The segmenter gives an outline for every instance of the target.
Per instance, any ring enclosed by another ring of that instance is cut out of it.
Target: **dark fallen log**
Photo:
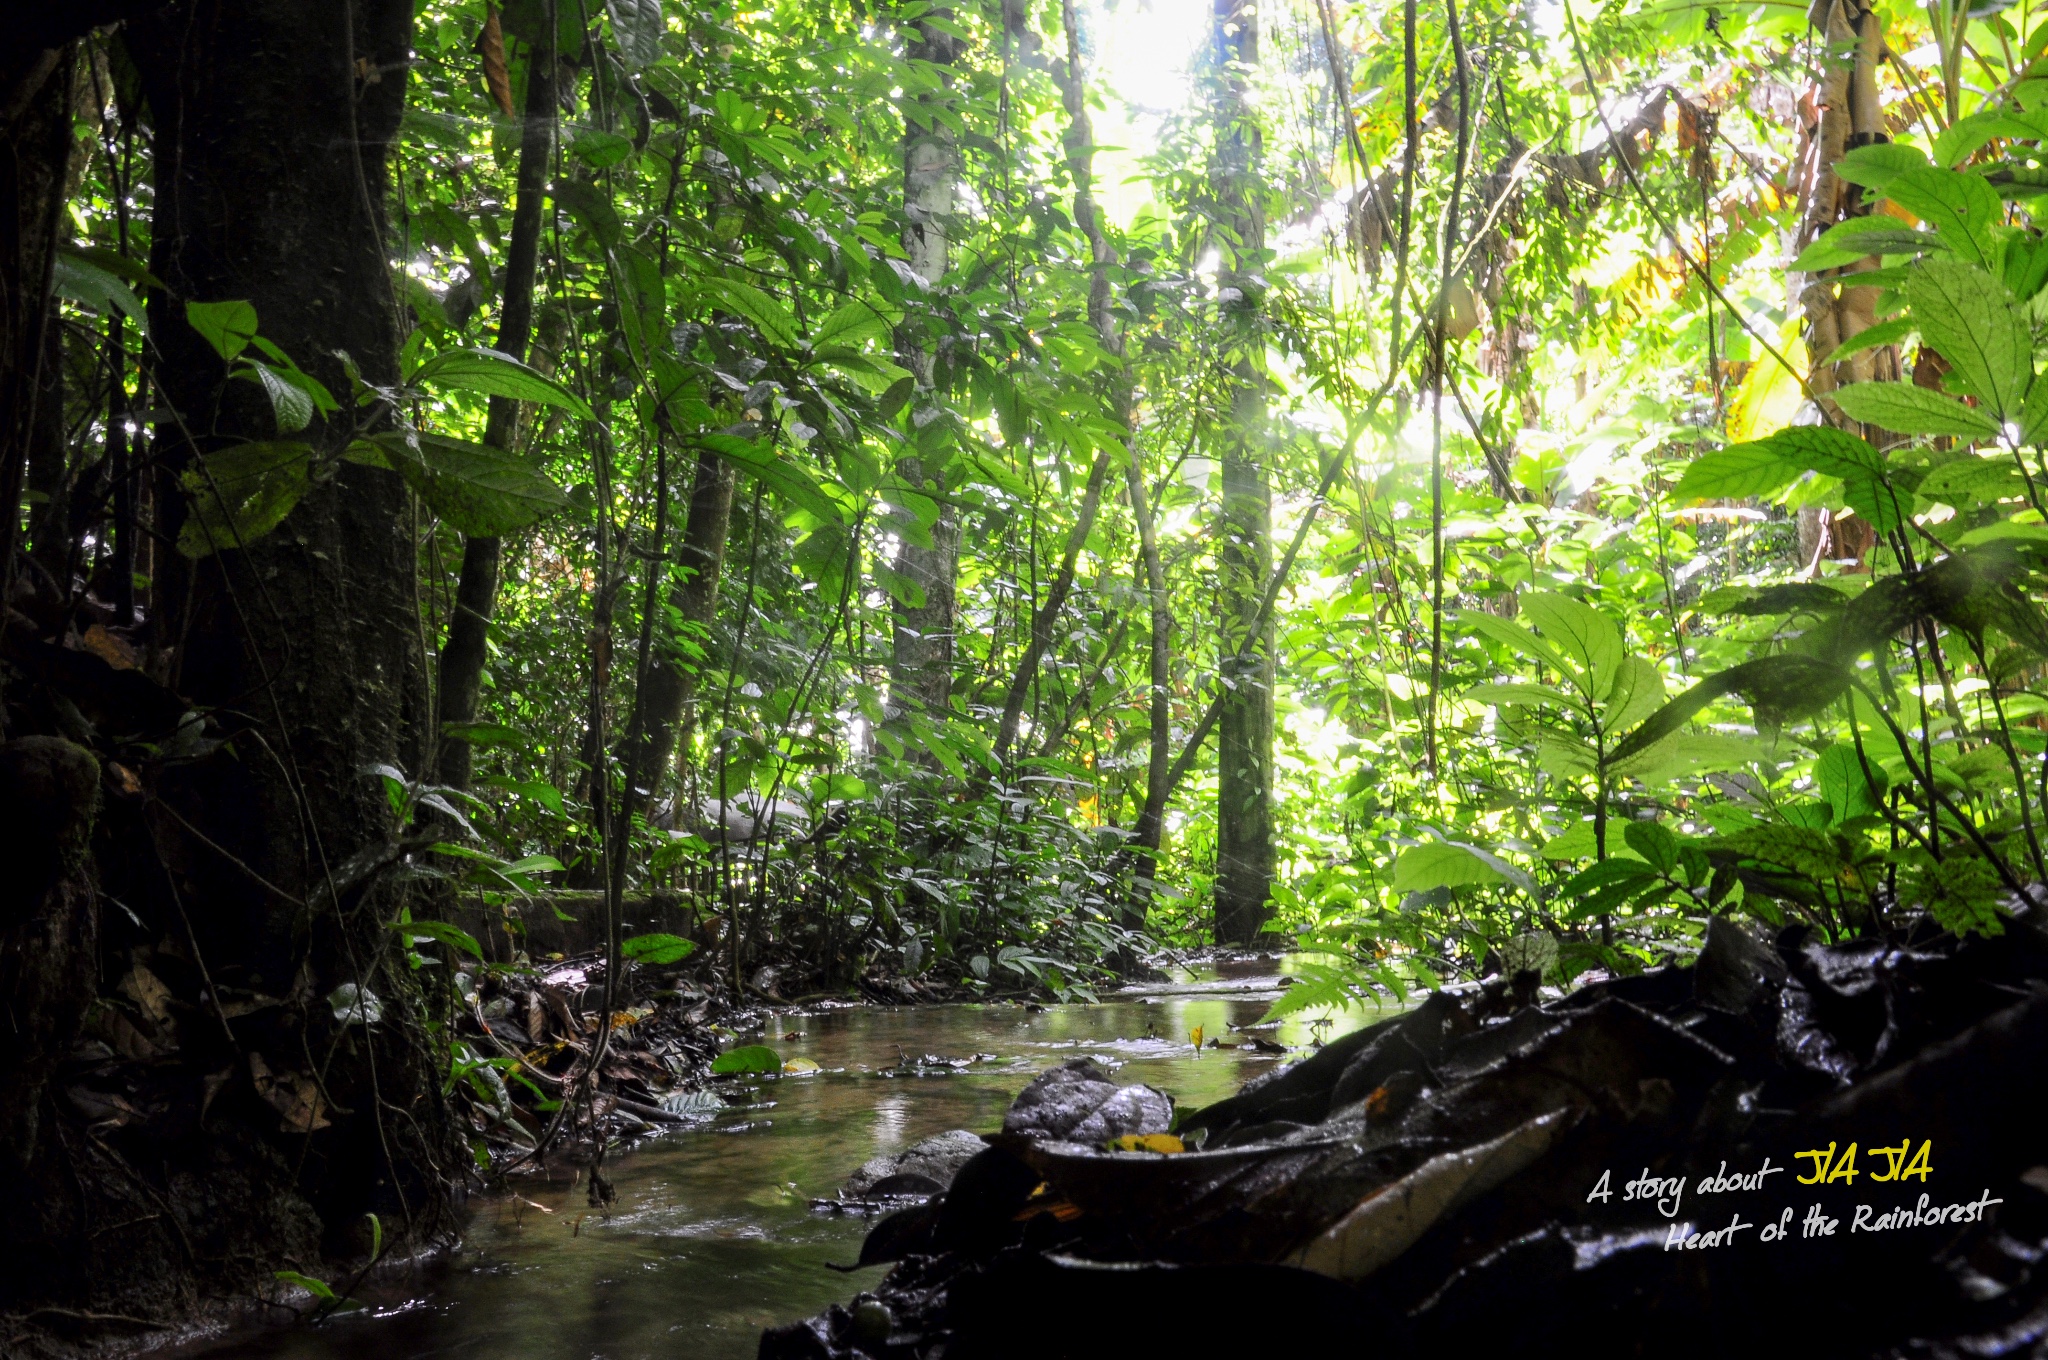
[[[1822,945],[1794,930],[1769,943],[1717,920],[1695,965],[1594,984],[1548,1006],[1502,1004],[1505,987],[1461,999],[1442,994],[1178,1121],[1187,1152],[1120,1151],[1020,1106],[946,1194],[879,1223],[861,1260],[896,1264],[872,1295],[762,1338],[762,1357],[1124,1357],[1147,1350],[1203,1355],[1337,1346],[1378,1356],[1787,1354],[1884,1357],[2042,1354],[2048,1317],[2048,938],[2023,920],[2001,938]]]

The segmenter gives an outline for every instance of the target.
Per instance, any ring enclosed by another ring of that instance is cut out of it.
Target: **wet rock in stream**
[[[1507,983],[1427,1003],[1344,1037],[1177,1123],[1186,1152],[1109,1150],[1118,1135],[1164,1131],[1171,1102],[1082,1060],[1039,1075],[945,1194],[877,1223],[861,1261],[895,1266],[860,1302],[764,1335],[763,1360],[827,1357],[1124,1357],[1143,1352],[1212,1355],[1336,1344],[1378,1356],[1728,1354],[1913,1357],[2048,1355],[2048,936],[2024,917],[1995,939],[1924,937],[1828,946],[1793,928],[1770,942],[1716,919],[1693,965],[1595,982],[1547,1005]]]

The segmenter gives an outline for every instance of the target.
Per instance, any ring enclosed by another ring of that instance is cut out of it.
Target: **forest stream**
[[[953,1128],[992,1131],[1030,1075],[1080,1055],[1114,1067],[1118,1081],[1150,1083],[1188,1109],[1218,1101],[1285,1056],[1253,1049],[1242,1026],[1256,1025],[1280,990],[1290,960],[1285,957],[1174,970],[1168,982],[1132,985],[1099,1004],[796,1008],[771,1013],[761,1040],[822,1069],[812,1075],[754,1079],[754,1099],[701,1126],[644,1140],[608,1166],[619,1199],[608,1214],[588,1210],[581,1177],[515,1182],[515,1193],[478,1199],[461,1249],[415,1276],[397,1276],[359,1291],[368,1307],[314,1327],[278,1327],[183,1347],[171,1354],[214,1360],[335,1360],[362,1355],[532,1357],[754,1357],[761,1330],[811,1314],[880,1278],[879,1267],[848,1277],[826,1267],[855,1260],[872,1219],[813,1208],[865,1161]],[[1356,1009],[1319,1024],[1299,1014],[1253,1034],[1289,1049],[1334,1037],[1378,1017]],[[1195,1051],[1189,1036],[1199,1026],[1204,1040],[1243,1047]]]

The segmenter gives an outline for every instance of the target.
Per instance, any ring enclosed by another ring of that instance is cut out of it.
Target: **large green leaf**
[[[1774,438],[1709,450],[1691,461],[1670,494],[1678,501],[1732,499],[1767,496],[1786,488],[1807,470],[1803,462],[1791,456]]]
[[[810,342],[814,352],[829,346],[857,346],[869,340],[885,337],[890,330],[893,320],[874,303],[857,300],[845,304],[835,310],[820,323]]]
[[[233,360],[254,340],[258,329],[257,312],[248,301],[231,300],[211,303],[188,301],[184,307],[188,324],[225,360]]]
[[[1833,820],[1837,825],[1852,818],[1880,812],[1889,784],[1889,776],[1883,768],[1859,755],[1854,745],[1838,743],[1826,749],[1816,763],[1815,778],[1832,810]]]
[[[118,312],[147,330],[146,310],[127,283],[98,259],[72,248],[59,248],[54,262],[53,287],[58,295],[102,315]]]
[[[1594,700],[1606,699],[1624,653],[1620,629],[1610,618],[1590,606],[1561,593],[1541,591],[1524,594],[1519,601],[1520,614],[1541,630],[1543,636],[1587,677],[1589,691]]]
[[[314,449],[300,441],[271,441],[242,444],[207,454],[180,476],[191,510],[176,542],[180,553],[195,560],[217,552],[245,546],[279,525],[310,487]]]
[[[1850,676],[1842,660],[1824,660],[1792,653],[1761,657],[1706,677],[1658,709],[1608,752],[1608,764],[1616,767],[1642,754],[1675,733],[1713,701],[1732,694],[1743,694],[1765,722],[1780,722],[1797,714],[1816,711],[1835,699],[1849,683]]]
[[[836,523],[844,518],[844,510],[823,488],[809,471],[789,458],[777,456],[758,443],[735,435],[711,434],[702,437],[702,443],[737,469],[754,477],[787,501],[826,523]]]
[[[626,321],[622,327],[636,360],[645,365],[652,355],[662,349],[668,337],[666,286],[658,265],[652,257],[632,245],[621,245],[611,252],[612,276]]]
[[[1529,683],[1479,684],[1464,691],[1462,697],[1472,702],[1498,706],[1554,706],[1560,708],[1582,707],[1580,700],[1553,687]]]
[[[1459,620],[1464,627],[1491,639],[1528,658],[1542,662],[1561,672],[1568,670],[1560,653],[1549,643],[1514,622],[1478,610],[1465,610],[1460,613]]]
[[[1999,423],[1979,409],[1972,408],[1957,400],[1909,382],[1861,382],[1837,390],[1832,396],[1843,412],[1855,420],[1903,434],[1914,435],[1955,436],[1974,439],[1993,438],[1999,431]]]
[[[1918,495],[1961,508],[1977,503],[1988,503],[2003,499],[2017,499],[2026,495],[2026,480],[2013,455],[2001,450],[1989,456],[1966,456],[1933,468],[1916,489]]]
[[[660,56],[660,44],[665,31],[665,22],[661,0],[606,0],[606,7],[611,17],[613,32],[623,59],[629,69],[637,71],[652,65]]]
[[[557,406],[589,421],[596,417],[587,402],[557,382],[504,352],[483,348],[460,348],[442,351],[426,361],[413,375],[411,381],[480,394]]]
[[[1395,862],[1392,884],[1396,890],[1403,892],[1493,884],[1505,881],[1505,876],[1492,864],[1465,846],[1441,842],[1429,842],[1404,849]]]
[[[1880,142],[1848,150],[1836,163],[1835,172],[1840,179],[1882,194],[1894,181],[1904,174],[1929,167],[1927,157],[1919,150],[1900,143]]]
[[[782,1059],[775,1050],[764,1045],[750,1045],[729,1049],[714,1059],[710,1072],[715,1075],[772,1073],[781,1071]]]
[[[2000,281],[1977,266],[1952,260],[1930,259],[1916,267],[1903,286],[1907,305],[1923,336],[1951,365],[1965,392],[1977,397],[1999,421],[2021,419],[2033,377],[2031,332]]]
[[[1891,178],[1883,190],[1885,196],[1928,222],[1948,248],[1967,261],[1988,264],[1994,257],[1993,228],[2004,214],[1998,192],[1982,177],[1931,166],[1909,169]]]
[[[665,932],[628,937],[621,941],[620,949],[623,957],[632,961],[655,966],[664,966],[679,962],[688,957],[697,950],[695,943],[689,939]]]
[[[744,281],[722,276],[704,278],[699,285],[701,293],[713,305],[743,318],[752,324],[763,339],[780,348],[791,349],[800,347],[801,337],[793,315],[783,303]]]
[[[1944,246],[1941,238],[1909,227],[1887,216],[1853,218],[1825,231],[1788,267],[1794,271],[1811,272],[1844,266],[1873,255],[1914,254]]]
[[[555,483],[526,461],[501,450],[433,434],[393,432],[377,436],[374,441],[423,502],[462,533],[474,537],[497,537],[527,528],[570,504],[567,496]]]
[[[1664,676],[1654,663],[1641,656],[1630,655],[1624,658],[1617,669],[1613,684],[1605,699],[1605,710],[1602,715],[1602,727],[1609,731],[1625,731],[1666,702],[1667,694]]]

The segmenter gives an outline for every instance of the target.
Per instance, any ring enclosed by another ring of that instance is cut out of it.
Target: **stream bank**
[[[759,1038],[787,1059],[818,1063],[814,1075],[740,1078],[719,1084],[750,1097],[705,1120],[643,1139],[605,1163],[617,1199],[607,1213],[590,1210],[580,1173],[522,1178],[509,1194],[476,1200],[461,1248],[413,1273],[383,1278],[358,1292],[368,1307],[312,1327],[282,1326],[196,1340],[167,1353],[184,1360],[341,1360],[374,1351],[400,1355],[471,1355],[510,1360],[603,1355],[608,1360],[753,1357],[763,1329],[795,1321],[880,1280],[880,1269],[843,1276],[827,1264],[854,1262],[873,1219],[816,1211],[810,1201],[831,1195],[866,1161],[949,1129],[991,1129],[1035,1073],[1079,1055],[1115,1067],[1119,1080],[1151,1084],[1190,1108],[1214,1103],[1283,1059],[1251,1044],[1296,1048],[1337,1036],[1376,1017],[1354,1013],[1317,1027],[1300,1018],[1247,1034],[1280,991],[1286,958],[1203,965],[1086,1005],[969,1004],[894,1008],[828,1004],[769,1010]],[[1188,1035],[1199,1026],[1210,1041],[1244,1047],[1193,1049]]]

